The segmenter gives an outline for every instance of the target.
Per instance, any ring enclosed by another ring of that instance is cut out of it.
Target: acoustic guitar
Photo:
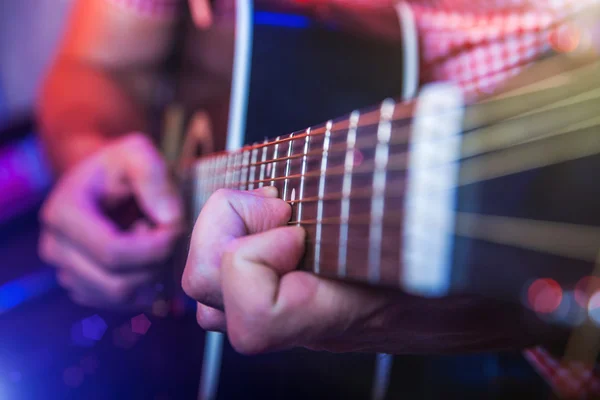
[[[294,214],[288,224],[302,226],[307,232],[307,251],[300,267],[322,276],[396,288],[415,295],[439,297],[454,293],[473,293],[521,302],[546,315],[558,308],[553,299],[536,300],[529,289],[541,279],[557,284],[556,293],[572,293],[581,279],[590,275],[597,263],[600,247],[600,182],[594,173],[598,167],[600,147],[600,64],[595,61],[584,62],[558,55],[531,67],[501,93],[467,104],[458,89],[449,84],[427,85],[413,102],[398,102],[388,99],[372,109],[355,111],[346,116],[303,130],[245,147],[238,151],[217,153],[195,160],[190,177],[194,183],[194,206],[196,215],[212,193],[221,188],[250,190],[269,185],[279,188],[280,197],[291,205]]]
[[[474,102],[466,100],[458,88],[444,83],[425,86],[414,101],[385,100],[379,105],[293,133],[243,147],[239,151],[215,153],[181,163],[178,172],[182,181],[187,183],[193,216],[197,216],[211,194],[220,189],[251,190],[269,185],[277,187],[281,198],[293,208],[290,224],[303,227],[307,233],[306,253],[299,267],[328,278],[398,289],[417,296],[441,297],[453,294],[476,294],[524,304],[547,321],[576,328],[566,351],[571,359],[594,361],[599,347],[596,323],[600,325],[600,197],[600,181],[594,172],[600,170],[600,63],[595,54],[555,55],[533,65],[505,85],[504,90]],[[221,335],[210,333],[199,398],[214,398],[218,369]],[[176,146],[172,140],[171,154]]]

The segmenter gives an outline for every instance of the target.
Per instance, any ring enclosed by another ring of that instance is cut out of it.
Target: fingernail
[[[164,198],[160,200],[157,205],[157,217],[160,223],[170,223],[174,222],[179,219],[180,209],[178,199],[170,198]]]
[[[253,192],[262,196],[267,197],[275,198],[278,197],[278,190],[276,187],[272,186],[266,186],[261,188],[253,190]]]

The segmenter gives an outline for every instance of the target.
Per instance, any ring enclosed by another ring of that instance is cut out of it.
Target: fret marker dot
[[[293,188],[291,193],[291,197],[290,199],[293,206],[294,201],[295,203],[296,197],[296,193],[295,188]]]
[[[354,157],[353,164],[354,162],[354,167],[360,166],[364,160],[364,156],[362,152],[360,150],[356,149],[354,151]]]
[[[266,169],[266,173],[269,177],[271,175],[272,165],[272,163],[268,163]]]

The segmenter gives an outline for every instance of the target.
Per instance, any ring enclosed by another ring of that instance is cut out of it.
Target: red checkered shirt
[[[453,81],[461,86],[469,99],[493,92],[507,79],[516,75],[526,67],[554,48],[560,47],[567,20],[571,16],[587,7],[600,4],[600,0],[407,0],[415,15],[421,51],[421,84],[436,81]],[[558,394],[581,399],[600,397],[600,379],[593,367],[575,363],[561,363],[540,347],[526,350],[523,355],[547,381]],[[132,11],[148,17],[165,18],[174,18],[181,0],[108,0]]]

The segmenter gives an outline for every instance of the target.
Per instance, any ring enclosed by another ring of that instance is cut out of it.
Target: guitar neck
[[[596,64],[575,69],[572,73],[540,77],[532,83],[467,106],[458,90],[447,85],[427,87],[415,102],[403,102],[387,100],[377,107],[352,113],[344,117],[294,133],[248,146],[236,152],[216,154],[200,159],[195,166],[195,207],[198,212],[211,194],[221,188],[248,190],[269,186],[278,188],[280,197],[293,208],[290,224],[301,226],[307,231],[307,250],[301,268],[324,276],[398,287],[410,292],[425,295],[442,295],[451,291],[456,235],[494,236],[487,231],[480,233],[478,223],[490,223],[489,219],[458,212],[459,188],[549,165],[593,155],[600,151],[595,128],[598,124],[596,113],[600,106]],[[595,261],[596,246],[590,239],[589,246],[574,258]],[[540,252],[553,252],[553,243],[548,243]],[[585,144],[575,149],[566,144],[574,141]],[[592,231],[585,238],[600,239],[598,232]],[[531,156],[550,151],[548,146],[556,146],[546,157]],[[541,230],[565,228],[545,225]],[[516,246],[523,246],[528,241],[524,238]]]

